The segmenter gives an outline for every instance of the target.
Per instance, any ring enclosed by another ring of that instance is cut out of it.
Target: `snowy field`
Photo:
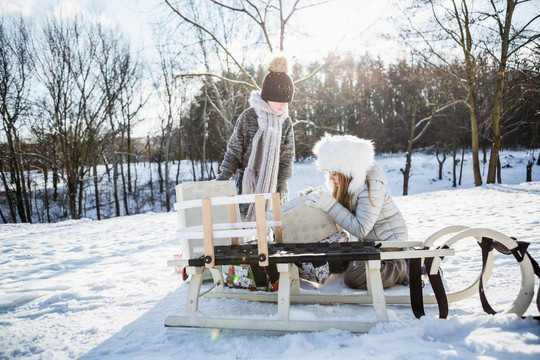
[[[371,357],[379,359],[540,359],[540,323],[529,316],[525,320],[512,315],[488,315],[483,312],[478,295],[450,305],[449,319],[436,319],[436,306],[426,306],[427,315],[419,320],[414,318],[409,306],[389,306],[390,321],[377,324],[367,335],[335,330],[313,333],[282,333],[165,328],[162,323],[168,313],[183,314],[187,285],[165,262],[178,252],[179,245],[175,236],[178,220],[175,212],[146,214],[96,221],[86,219],[49,224],[0,224],[0,359],[228,359],[322,359]],[[422,240],[443,227],[458,224],[474,227],[488,227],[530,243],[529,251],[536,260],[540,261],[540,166],[533,166],[533,182],[525,183],[525,164],[530,154],[523,152],[503,152],[501,156],[503,169],[503,184],[473,187],[470,163],[466,163],[462,187],[451,188],[448,159],[443,180],[437,180],[437,163],[434,156],[415,155],[409,196],[401,197],[402,176],[398,169],[404,165],[403,155],[382,155],[377,158],[387,173],[395,199],[407,220],[411,240]],[[515,299],[520,282],[519,267],[513,258],[496,253],[494,273],[485,290],[493,309],[503,310]],[[447,288],[459,287],[475,276],[481,265],[479,248],[471,242],[458,246],[455,257],[445,259],[443,267]],[[291,311],[291,317],[305,317],[307,313],[330,315],[339,318],[372,319],[372,307],[360,305],[295,305]],[[201,311],[208,314],[257,312],[261,316],[275,312],[275,304],[250,303],[238,300],[202,299]],[[310,161],[296,164],[290,186],[291,198],[304,187],[321,185],[323,178]],[[321,291],[339,290],[341,285],[339,276],[334,275]],[[539,315],[535,306],[531,306],[525,315]],[[408,291],[400,286],[386,291],[397,293]]]

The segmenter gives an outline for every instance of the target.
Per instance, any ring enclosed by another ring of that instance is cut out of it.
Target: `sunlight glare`
[[[301,35],[289,36],[285,46],[288,52],[293,54],[301,60],[305,59],[314,60],[322,58],[330,52],[335,52],[339,54],[349,54],[362,55],[369,52],[374,56],[392,53],[396,52],[396,46],[380,39],[378,35],[388,30],[388,19],[391,15],[390,0],[371,1],[367,0],[336,0],[299,11],[294,30]]]

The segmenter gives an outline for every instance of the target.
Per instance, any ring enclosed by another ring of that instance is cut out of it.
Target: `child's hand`
[[[329,212],[331,208],[335,205],[336,201],[326,190],[320,188],[315,191],[313,191],[306,196],[305,205],[321,209],[322,210],[327,213]]]
[[[307,195],[315,190],[313,187],[308,187],[308,188],[302,191],[299,191],[297,195],[299,196],[297,197],[301,197]]]
[[[298,197],[305,196],[315,191],[322,190],[324,190],[324,188],[322,185],[315,189],[312,187],[308,187],[307,189],[298,192]]]

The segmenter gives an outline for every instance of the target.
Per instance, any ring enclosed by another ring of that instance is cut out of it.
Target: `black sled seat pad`
[[[305,243],[283,244],[268,244],[269,264],[286,263],[313,262],[315,263],[327,261],[332,263],[335,262],[344,262],[358,260],[380,260],[380,255],[375,246],[375,242],[345,242],[341,243]],[[259,259],[257,244],[248,244],[246,245],[235,245],[215,246],[215,265],[238,265],[243,264],[258,265]],[[189,260],[189,266],[205,266],[205,256]]]

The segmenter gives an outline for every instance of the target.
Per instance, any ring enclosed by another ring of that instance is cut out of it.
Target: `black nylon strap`
[[[527,252],[526,254],[531,262],[534,270],[535,275],[540,279],[540,267],[537,262],[533,259],[531,255]],[[540,314],[540,284],[537,293],[537,299],[536,304],[537,302],[537,308]]]
[[[438,304],[439,310],[439,318],[446,319],[448,315],[448,302],[446,294],[442,280],[440,268],[436,275],[431,275],[429,271],[431,267],[433,262],[433,258],[426,258],[425,262],[428,273],[429,280],[435,295]]]
[[[334,261],[329,261],[331,262],[328,262],[330,274],[341,274],[343,271],[343,267],[342,262]]]
[[[409,271],[410,282],[409,286],[410,290],[411,308],[416,318],[419,318],[425,315],[423,300],[423,290],[421,276],[422,278],[421,263],[421,258],[412,258],[409,262],[410,266]],[[436,275],[429,274],[429,271],[433,263],[433,257],[429,257],[424,260],[428,272],[429,280],[437,302],[439,310],[439,318],[447,318],[449,309],[448,305],[448,301],[442,280],[441,272],[439,269]]]
[[[482,270],[480,275],[479,286],[479,294],[482,306],[485,312],[492,315],[496,314],[496,312],[490,305],[485,294],[483,283],[483,277],[487,260],[489,254],[493,249],[493,239],[485,237],[481,237],[483,238],[479,244],[481,248],[482,252]]]
[[[538,264],[527,251],[529,243],[521,241],[517,241],[517,247],[511,250],[509,250],[502,244],[484,236],[479,244],[482,250],[482,270],[479,285],[479,292],[482,305],[485,312],[493,315],[497,312],[492,309],[485,295],[482,278],[487,260],[488,253],[494,249],[506,255],[512,254],[517,261],[519,262],[523,261],[524,257],[527,256],[531,262],[535,275],[540,279],[540,268]],[[537,294],[537,298],[536,302],[538,311],[540,312],[540,285]]]
[[[409,270],[410,284],[409,284],[411,304],[411,308],[415,317],[419,319],[421,317],[425,315],[423,302],[423,298],[421,274],[421,258],[414,258],[410,260],[410,266]]]
[[[256,287],[267,287],[268,283],[266,273],[263,267],[261,267],[257,264],[253,264],[255,265],[251,265],[251,268],[253,275]]]
[[[516,241],[517,243],[517,247],[511,250],[511,252],[514,256],[517,261],[519,262],[523,261],[523,260],[528,253],[527,251],[529,244],[529,243],[521,241]],[[497,243],[496,241],[493,243]]]
[[[528,257],[531,263],[534,272],[536,276],[540,279],[540,267],[536,261],[535,261],[527,250],[530,243],[521,241],[518,241],[514,238],[512,238],[518,242],[518,246],[511,251],[514,256],[518,262],[521,262],[526,255]],[[536,302],[537,308],[540,314],[540,284],[537,293],[537,298]],[[534,317],[537,319],[540,317]]]
[[[265,271],[271,284],[272,284],[276,283],[279,279],[279,272],[278,272],[276,264],[270,264],[269,266],[265,267],[264,268]]]

